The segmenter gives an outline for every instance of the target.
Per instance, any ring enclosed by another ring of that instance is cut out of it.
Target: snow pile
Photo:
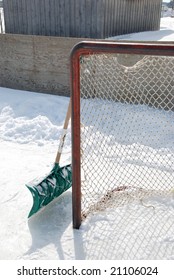
[[[56,126],[52,124],[48,118],[40,115],[32,119],[28,119],[25,117],[15,117],[14,111],[13,111],[11,107],[8,106],[3,108],[0,114],[0,128],[1,138],[4,140],[10,141],[14,141],[22,144],[33,143],[43,144],[43,141],[49,141],[53,140],[58,139],[59,131],[59,130]]]
[[[60,97],[58,100],[55,95],[49,97],[44,94],[37,95],[34,93],[20,92],[13,89],[13,94],[7,89],[3,89],[3,92],[1,92],[0,117],[0,138],[5,141],[11,141],[16,143],[25,144],[29,144],[34,143],[42,146],[46,143],[52,143],[56,142],[58,143],[61,133],[67,106],[68,106],[69,99],[65,97]],[[6,102],[9,98],[10,102]],[[70,144],[70,137],[69,142]]]

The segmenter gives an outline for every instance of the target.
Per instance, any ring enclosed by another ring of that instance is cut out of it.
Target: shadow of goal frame
[[[156,190],[156,185],[161,184],[158,190],[160,194],[173,191],[173,165],[172,154],[167,158],[162,159],[156,150],[163,151],[165,147],[165,139],[160,141],[156,135],[158,131],[153,134],[153,127],[161,122],[161,114],[165,113],[162,120],[161,131],[168,125],[167,136],[172,137],[170,124],[172,120],[174,109],[174,86],[173,82],[174,66],[174,44],[136,43],[123,43],[104,41],[90,41],[77,44],[73,49],[71,55],[71,81],[72,103],[72,174],[73,228],[79,228],[84,217],[93,212],[104,209],[107,202],[113,194],[118,194],[113,199],[120,201],[120,196],[128,197],[129,192],[137,199],[142,200],[147,194],[152,195]],[[148,136],[147,138],[143,129],[150,119],[154,120],[157,115],[157,122],[150,121]],[[134,61],[127,65],[127,57],[135,57]],[[138,123],[139,127],[135,128],[137,119],[142,120],[146,119],[146,123],[142,121]],[[173,138],[166,150],[172,148]],[[147,159],[152,151],[152,160]],[[85,202],[83,197],[90,193]],[[138,132],[142,136],[137,138]],[[163,187],[167,180],[167,186]],[[94,200],[90,205],[90,199]],[[114,135],[118,133],[123,136]]]

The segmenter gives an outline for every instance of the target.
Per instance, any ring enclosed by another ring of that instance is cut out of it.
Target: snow
[[[72,230],[72,215],[71,188],[60,197],[48,205],[45,209],[28,220],[27,216],[32,204],[32,196],[24,185],[35,178],[41,176],[51,170],[56,154],[69,99],[65,97],[42,94],[4,88],[0,88],[0,151],[1,159],[0,163],[1,177],[0,218],[0,249],[0,260],[58,260],[91,260],[96,259],[101,260],[116,259],[174,259],[174,195],[151,197],[144,202],[146,207],[139,200],[137,203],[120,206],[115,209],[107,209],[87,218],[82,224],[80,230]],[[161,31],[145,32],[120,36],[115,39],[166,41],[174,41],[174,18],[164,17],[161,21]],[[71,142],[70,128],[62,154],[61,164],[71,163]],[[174,152],[172,148],[174,132],[174,127],[171,126],[170,137],[163,139],[167,144],[167,148],[171,155],[171,165]],[[161,168],[165,170],[165,160],[166,150],[161,150]],[[169,118],[170,123],[174,117],[173,113],[166,116],[164,112],[164,119]],[[130,159],[135,150],[130,150]],[[142,160],[148,161],[147,154]],[[161,222],[163,216],[165,220],[163,226]],[[165,130],[162,124],[158,129]],[[139,146],[133,146],[138,151]],[[156,138],[156,131],[152,130]],[[147,152],[151,149],[147,146]]]
[[[160,30],[158,31],[153,31],[149,32],[148,30],[146,33],[146,31],[138,33],[135,33],[117,36],[109,38],[107,39],[122,40],[143,41],[174,41],[174,18],[170,17],[164,17],[162,18],[161,19]]]

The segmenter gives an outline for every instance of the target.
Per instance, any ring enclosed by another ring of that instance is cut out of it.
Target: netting
[[[105,211],[98,212],[97,215],[89,215],[87,219],[84,220],[81,227],[84,229],[83,234],[83,238],[90,241],[84,244],[85,259],[112,260],[120,259],[129,260],[144,260],[148,259],[152,260],[159,259],[174,259],[174,240],[173,236],[174,228],[174,219],[173,198],[172,197],[166,197],[154,198],[148,201],[149,204],[153,204],[154,208],[150,207],[145,207],[140,203],[130,203],[125,206],[104,209]]]
[[[131,55],[126,57],[118,54],[100,54],[98,55],[81,56],[80,68],[81,122],[81,150],[82,196],[82,218],[86,217],[89,213],[93,213],[107,208],[118,207],[132,203],[137,202],[148,209],[154,210],[153,202],[149,203],[148,199],[159,196],[165,197],[167,196],[171,197],[174,190],[174,84],[174,57],[158,56],[151,56]]]

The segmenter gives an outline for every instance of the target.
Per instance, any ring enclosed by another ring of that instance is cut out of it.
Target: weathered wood
[[[160,24],[161,6],[162,0],[83,0],[4,0],[4,9],[5,17],[6,33],[38,35],[72,37],[91,38],[104,38],[112,36],[142,31],[159,29]]]

